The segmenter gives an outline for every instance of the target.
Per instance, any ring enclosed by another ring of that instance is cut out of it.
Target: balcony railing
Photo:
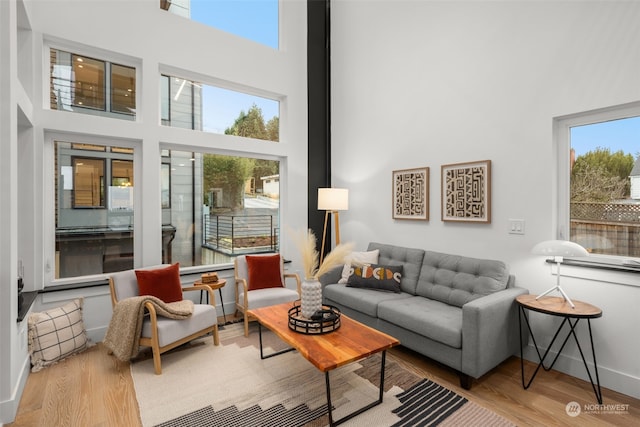
[[[278,234],[277,219],[272,215],[204,215],[203,220],[203,246],[210,249],[227,254],[239,255],[251,253],[272,252],[278,252]]]

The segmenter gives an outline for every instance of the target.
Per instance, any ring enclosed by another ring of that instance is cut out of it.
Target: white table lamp
[[[536,300],[554,291],[558,291],[573,309],[575,306],[563,289],[560,286],[560,266],[565,256],[588,256],[589,254],[586,249],[574,242],[562,240],[549,240],[538,243],[534,246],[531,251],[534,254],[539,255],[552,256],[557,266],[557,278],[556,285],[543,293],[537,296]]]
[[[338,188],[318,188],[318,210],[325,210],[325,217],[322,242],[320,260],[320,264],[323,261],[326,235],[327,226],[330,213],[333,213],[335,225],[335,235],[336,245],[340,244],[339,217],[339,211],[344,210],[348,210],[348,189]]]

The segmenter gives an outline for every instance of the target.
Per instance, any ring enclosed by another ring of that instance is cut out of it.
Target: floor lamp
[[[586,249],[574,242],[561,240],[547,240],[539,243],[533,247],[531,253],[538,255],[554,256],[554,261],[557,265],[557,278],[556,285],[536,297],[536,300],[554,291],[558,291],[573,309],[575,306],[564,290],[560,286],[560,267],[564,256],[588,256],[589,254]]]
[[[336,188],[318,188],[318,210],[325,210],[325,216],[323,233],[320,260],[320,263],[322,263],[324,256],[325,243],[330,212],[333,213],[335,225],[335,241],[336,245],[340,244],[339,217],[339,211],[344,210],[348,210],[348,189]]]

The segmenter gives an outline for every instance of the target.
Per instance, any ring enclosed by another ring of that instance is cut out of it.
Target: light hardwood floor
[[[403,347],[396,347],[389,352],[390,356],[408,368],[449,388],[477,403],[500,414],[520,426],[640,426],[640,400],[603,388],[604,409],[589,406],[585,412],[584,405],[597,403],[590,383],[575,378],[556,371],[540,372],[529,389],[525,391],[521,384],[520,361],[518,357],[512,357],[483,377],[474,381],[472,388],[467,391],[459,387],[457,374],[452,370]],[[76,427],[99,426],[136,427],[141,425],[138,408],[128,363],[117,362],[100,343],[84,352],[29,376],[20,404],[16,420],[6,427]],[[578,417],[569,417],[564,408],[572,401],[578,402],[583,410]],[[536,366],[526,361],[525,368],[529,374]]]

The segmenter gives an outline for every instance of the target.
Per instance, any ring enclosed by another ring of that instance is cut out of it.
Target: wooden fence
[[[611,203],[573,202],[570,207],[571,240],[583,246],[592,253],[625,256],[640,257],[640,204]]]

